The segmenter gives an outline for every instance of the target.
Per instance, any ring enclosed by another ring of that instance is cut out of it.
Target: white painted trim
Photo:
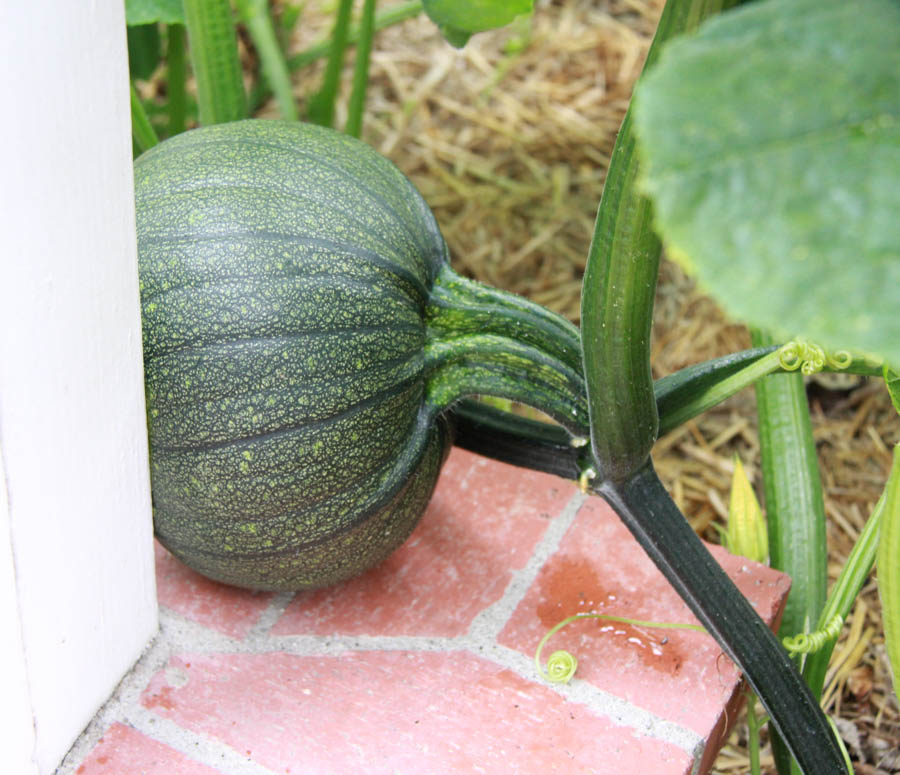
[[[147,644],[157,625],[141,354],[124,5],[120,0],[87,0],[69,3],[38,0],[8,6],[0,32],[4,61],[0,79],[6,112],[0,127],[0,435],[6,491],[0,499],[0,624],[4,631],[0,683],[4,705],[13,686],[12,719],[2,727],[18,757],[27,748],[34,765],[25,762],[10,771],[48,775]],[[4,739],[4,772],[9,749]]]
[[[3,464],[2,448],[0,448],[0,663],[2,670],[3,699],[0,703],[0,745],[5,767],[9,767],[11,772],[26,775],[38,775],[37,766],[32,757],[35,739],[30,696],[28,690],[15,581],[15,572],[12,552],[5,470]]]

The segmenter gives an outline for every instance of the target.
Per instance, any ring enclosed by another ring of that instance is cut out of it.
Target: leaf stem
[[[333,126],[335,107],[343,64],[353,3],[353,0],[339,0],[335,21],[330,40],[328,60],[320,89],[310,97],[307,108],[308,119],[314,123],[329,127]]]
[[[422,10],[422,0],[409,0],[377,12],[374,21],[374,28],[375,32],[419,15]],[[328,55],[331,49],[331,36],[313,44],[304,50],[286,59],[288,69],[292,71],[300,69]],[[254,109],[259,106],[269,93],[268,85],[261,80],[255,84],[251,93],[250,104]],[[347,34],[346,45],[349,47],[358,43],[360,36],[360,25],[351,23]]]
[[[170,137],[179,134],[185,130],[186,122],[186,72],[185,49],[185,27],[181,24],[168,24],[167,29],[167,53],[166,57],[167,67],[166,89],[168,114],[168,133]]]
[[[377,31],[414,17],[420,14],[422,10],[422,0],[411,0],[377,12],[374,21],[374,30]],[[311,45],[306,49],[290,57],[287,61],[288,67],[292,70],[300,69],[329,54],[331,47],[331,38],[329,37]],[[361,32],[360,25],[352,25],[347,32],[346,42],[348,46],[357,44],[360,39]]]
[[[364,0],[359,30],[359,42],[357,46],[351,94],[348,105],[348,116],[345,128],[345,133],[354,137],[359,138],[361,134],[368,81],[370,58],[374,33],[375,0]]]
[[[290,75],[284,55],[278,40],[266,0],[236,0],[236,6],[259,55],[263,74],[273,92],[283,119],[296,121],[298,117],[297,107],[293,93]]]
[[[140,151],[145,151],[154,146],[159,142],[157,135],[151,124],[142,102],[133,83],[130,83],[130,92],[131,113],[132,121],[132,134],[135,142]]]
[[[197,85],[199,120],[202,125],[207,125],[235,121],[246,117],[246,102],[232,14],[228,0],[184,0],[184,10],[190,45],[191,62]]]
[[[817,702],[777,639],[705,548],[666,491],[649,462],[623,483],[601,482],[596,491],[606,499],[696,616],[743,672],[769,714],[772,723],[789,745],[792,752],[808,775],[845,773],[846,769],[829,724]]]
[[[757,413],[771,566],[791,576],[792,584],[779,631],[782,636],[809,633],[819,619],[825,601],[827,585],[827,553],[823,496],[803,377],[799,371],[770,377],[756,382]],[[778,771],[784,775],[792,771],[791,758],[779,734],[772,734],[772,747]],[[771,337],[759,331],[752,331],[753,342],[758,346],[772,343]],[[821,694],[811,687],[817,700]]]

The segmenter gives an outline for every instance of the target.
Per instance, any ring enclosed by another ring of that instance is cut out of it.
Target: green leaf
[[[532,13],[534,0],[423,0],[424,10],[431,19],[453,45],[462,46],[471,33],[502,27],[511,22],[518,15]]]
[[[185,18],[182,0],[125,0],[126,16],[126,22],[128,26],[151,24],[160,22],[168,24],[185,24]]]
[[[698,274],[701,283],[732,315],[786,338],[800,333],[826,345],[876,353],[900,363],[900,316],[896,315],[900,275],[900,4],[893,0],[769,0],[740,7],[705,24],[696,35],[671,42],[636,91],[634,114],[644,166],[643,188],[655,200],[656,224],[673,255]]]
[[[439,30],[446,41],[456,48],[463,48],[471,37],[471,33],[449,25],[439,25]]]

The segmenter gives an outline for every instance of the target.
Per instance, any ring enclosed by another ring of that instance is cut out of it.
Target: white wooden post
[[[156,613],[135,246],[129,100],[123,0],[33,0],[6,4],[0,29],[2,116],[0,123],[0,477],[0,747],[3,772],[48,775],[148,642],[156,627]]]

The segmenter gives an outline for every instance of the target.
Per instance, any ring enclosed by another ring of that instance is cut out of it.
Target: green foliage
[[[635,92],[635,120],[646,166],[642,184],[655,203],[657,225],[673,255],[698,274],[702,285],[735,316],[783,336],[801,333],[829,345],[879,353],[889,360],[900,361],[900,317],[895,313],[900,276],[900,35],[900,4],[890,0],[771,0],[734,10],[706,24],[696,35],[672,42]]]
[[[437,25],[448,42],[457,47],[462,47],[473,33],[505,26],[518,16],[532,12],[534,0],[423,0],[424,10],[431,20]]]
[[[125,0],[126,22],[129,26],[160,23],[173,24],[185,24],[185,15],[182,0]]]

